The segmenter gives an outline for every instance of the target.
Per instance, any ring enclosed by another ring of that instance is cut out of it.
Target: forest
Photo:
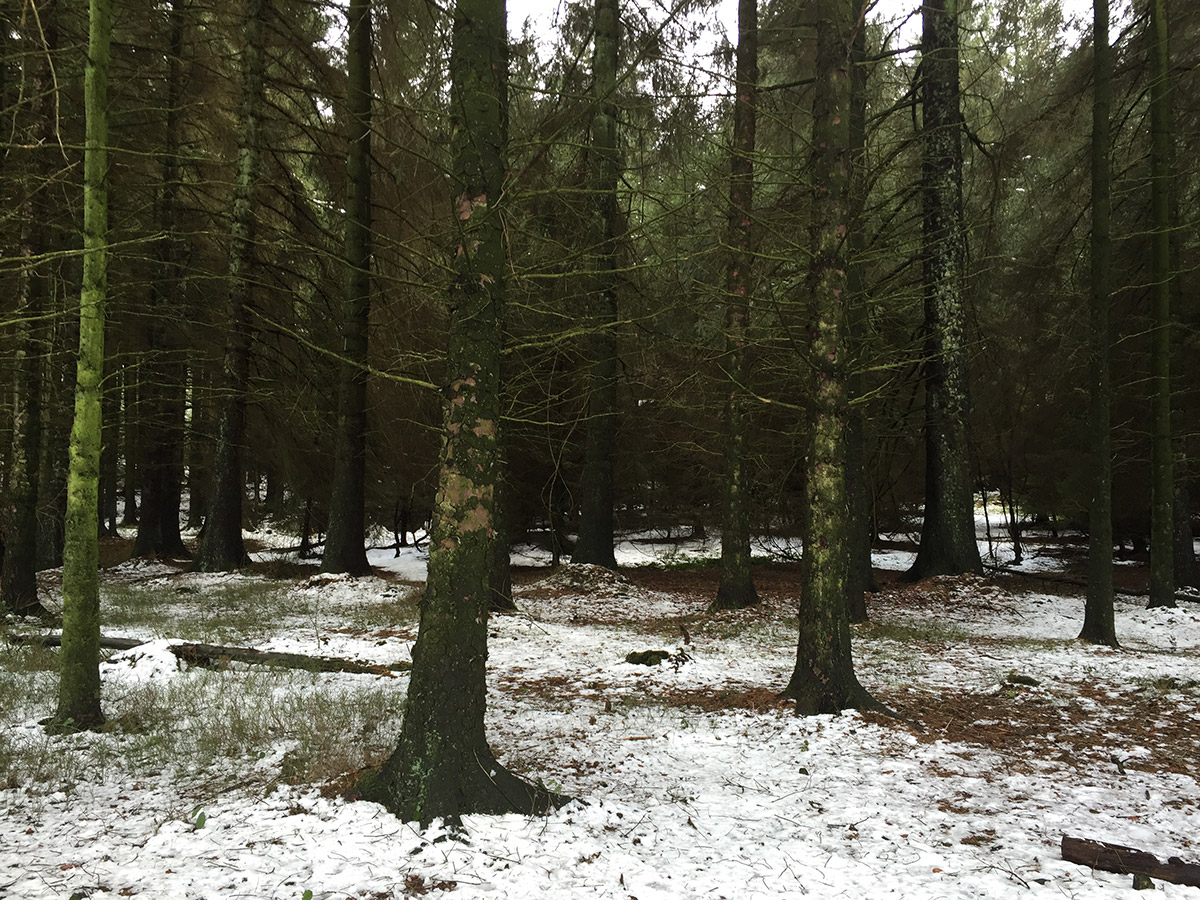
[[[0,899],[85,896],[384,898],[434,893],[639,897],[1015,895],[1045,885],[1085,898],[1143,879],[1174,897],[1200,881],[1190,818],[1200,806],[1200,574],[1195,555],[1196,299],[1200,10],[1181,0],[547,0],[529,5],[499,0],[6,0],[0,8],[0,457],[0,809]]]

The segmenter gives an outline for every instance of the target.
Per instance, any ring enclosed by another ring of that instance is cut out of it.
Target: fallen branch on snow
[[[193,664],[210,664],[223,659],[253,664],[268,665],[311,671],[385,675],[391,676],[397,671],[408,671],[411,667],[411,663],[399,662],[388,666],[362,663],[347,659],[309,656],[302,654],[186,642],[169,644],[170,651],[181,660]],[[61,646],[61,636],[56,634],[44,635],[22,635],[9,633],[6,638],[14,644],[38,644],[49,647]],[[143,645],[146,641],[115,637],[100,637],[100,648],[112,650],[127,650]]]
[[[1118,874],[1140,874],[1177,884],[1200,887],[1200,865],[1185,862],[1177,857],[1170,857],[1165,864],[1148,852],[1119,845],[1065,836],[1060,844],[1063,860]]]

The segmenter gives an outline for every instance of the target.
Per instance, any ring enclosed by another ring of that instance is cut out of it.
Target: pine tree
[[[71,434],[63,576],[63,625],[59,665],[60,685],[57,709],[47,727],[55,732],[98,728],[104,720],[100,705],[98,488],[101,445],[101,393],[104,364],[104,325],[108,262],[108,75],[112,21],[112,0],[89,0],[89,35],[84,93],[86,128],[84,167],[84,263],[74,421]]]

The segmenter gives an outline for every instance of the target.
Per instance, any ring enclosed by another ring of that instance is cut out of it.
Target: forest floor
[[[198,575],[168,563],[123,562],[103,570],[103,632],[150,642],[103,662],[103,704],[110,724],[102,733],[49,738],[37,722],[52,712],[55,698],[54,650],[0,643],[0,898],[361,898],[371,900],[408,896],[602,898],[882,898],[1133,897],[1130,878],[1062,861],[1059,847],[1063,834],[1114,842],[1200,863],[1200,603],[1149,611],[1137,597],[1117,600],[1118,651],[1078,643],[1083,604],[1079,588],[1040,579],[1071,572],[1070,541],[1042,541],[1019,573],[898,585],[893,576],[912,559],[911,548],[889,543],[874,556],[882,591],[869,598],[870,623],[853,627],[856,664],[863,685],[915,724],[855,713],[799,719],[776,696],[794,665],[799,566],[776,555],[755,569],[764,604],[750,611],[705,615],[717,581],[711,548],[642,538],[622,548],[620,575],[573,565],[550,572],[532,550],[514,572],[519,613],[493,617],[490,634],[488,733],[496,754],[514,770],[580,800],[544,818],[468,817],[460,838],[398,821],[378,805],[345,798],[354,772],[381,762],[395,741],[407,680],[405,674],[331,674],[221,662],[213,666],[182,666],[168,650],[171,642],[198,641],[392,664],[409,658],[425,561],[415,550],[373,552],[374,577],[334,577],[268,551],[239,575]],[[630,650],[667,650],[672,657],[654,668],[624,662]],[[58,603],[60,572],[46,572],[41,583],[49,605]],[[1198,889],[1157,883],[1157,896],[1191,898]],[[1121,582],[1136,585],[1145,567],[1121,567]]]

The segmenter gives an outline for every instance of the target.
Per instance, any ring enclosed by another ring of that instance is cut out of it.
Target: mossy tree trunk
[[[15,318],[14,372],[11,417],[12,439],[8,458],[2,582],[0,586],[0,612],[6,610],[17,615],[45,615],[37,593],[38,467],[42,433],[42,371],[40,360],[45,348],[45,329],[39,319],[46,313],[47,273],[39,258],[48,248],[44,179],[49,176],[47,163],[55,143],[53,105],[54,83],[50,69],[50,56],[58,46],[57,2],[51,0],[38,11],[42,32],[37,42],[38,50],[23,55],[22,83],[32,84],[27,126],[29,144],[43,148],[31,162],[31,175],[18,186],[21,238],[18,253],[22,260]],[[14,27],[5,15],[4,28]]]
[[[963,219],[959,49],[959,0],[927,0],[923,7],[922,56],[920,66],[923,159],[923,267],[926,343],[925,379],[925,508],[918,555],[906,578],[910,581],[941,574],[982,573],[982,564],[976,540],[968,431],[969,404],[964,286],[966,250],[966,232]]]
[[[85,70],[84,263],[74,421],[71,434],[63,576],[63,627],[59,664],[60,684],[57,709],[48,726],[53,732],[98,728],[103,722],[99,677],[98,486],[101,445],[101,394],[104,363],[104,321],[108,262],[107,183],[108,153],[107,88],[113,0],[90,0],[88,56]]]
[[[817,7],[817,60],[813,91],[812,212],[811,317],[808,362],[810,370],[810,444],[806,460],[806,510],[797,660],[784,695],[795,698],[797,714],[811,715],[874,705],[874,701],[859,683],[853,667],[847,599],[850,551],[846,456],[847,400],[847,238],[851,225],[850,194],[850,143],[851,51],[855,30],[864,26],[863,0],[819,0]]]
[[[494,494],[499,475],[500,359],[502,350],[506,251],[501,210],[507,128],[507,38],[504,0],[459,0],[454,9],[451,64],[451,123],[454,186],[452,204],[459,235],[451,287],[444,434],[430,544],[429,569],[403,722],[397,747],[380,771],[359,783],[365,798],[381,802],[402,819],[427,822],[439,816],[452,821],[467,813],[538,812],[556,798],[516,777],[498,763],[485,738],[487,628],[494,543]]]
[[[1171,420],[1170,343],[1171,320],[1170,173],[1171,118],[1169,88],[1169,50],[1165,0],[1150,0],[1151,52],[1151,204],[1153,229],[1151,263],[1153,328],[1151,387],[1151,497],[1150,608],[1175,606],[1173,501],[1175,488]]]
[[[168,329],[168,305],[180,282],[182,250],[178,236],[178,194],[181,184],[180,163],[184,10],[181,0],[172,0],[168,13],[167,96],[165,138],[162,156],[162,184],[156,215],[161,236],[156,247],[157,271],[150,293],[146,353],[143,359],[145,420],[143,432],[142,499],[134,556],[190,557],[180,532],[182,449],[184,441],[185,369]]]
[[[710,610],[746,608],[760,602],[751,574],[750,497],[748,478],[748,397],[746,387],[750,374],[748,334],[752,297],[753,231],[753,190],[758,71],[758,0],[739,0],[733,143],[731,153],[729,232],[729,259],[726,272],[726,361],[728,386],[724,410],[725,444],[725,471],[722,492],[721,572],[718,590]]]
[[[346,272],[342,330],[343,346],[340,367],[334,474],[330,506],[330,517],[321,571],[362,575],[371,572],[365,549],[365,481],[366,459],[368,338],[370,306],[371,230],[371,91],[372,27],[370,0],[351,0],[348,11],[347,77],[348,144],[347,161],[347,192],[344,247]]]
[[[242,444],[244,434],[250,359],[250,274],[255,223],[254,197],[259,167],[259,127],[263,102],[264,47],[264,21],[268,0],[247,0],[241,69],[243,81],[238,128],[238,154],[230,232],[228,319],[223,361],[222,388],[218,403],[216,440],[204,536],[194,566],[199,572],[231,571],[248,562],[242,536],[243,485]]]
[[[1091,449],[1089,460],[1091,486],[1088,513],[1089,545],[1085,614],[1080,639],[1090,643],[1118,647],[1114,613],[1111,457],[1111,382],[1109,362],[1109,277],[1111,246],[1110,148],[1113,56],[1109,38],[1109,0],[1093,0],[1093,113],[1091,147],[1091,225],[1089,305],[1089,393],[1088,426]]]
[[[614,549],[614,458],[616,446],[618,361],[615,329],[617,321],[616,266],[616,241],[619,233],[617,197],[620,164],[617,137],[616,79],[620,38],[619,0],[595,0],[595,41],[593,63],[594,110],[589,158],[592,182],[592,207],[588,233],[591,284],[588,300],[592,333],[589,339],[590,369],[584,466],[580,484],[580,515],[578,537],[571,560],[616,569]]]

